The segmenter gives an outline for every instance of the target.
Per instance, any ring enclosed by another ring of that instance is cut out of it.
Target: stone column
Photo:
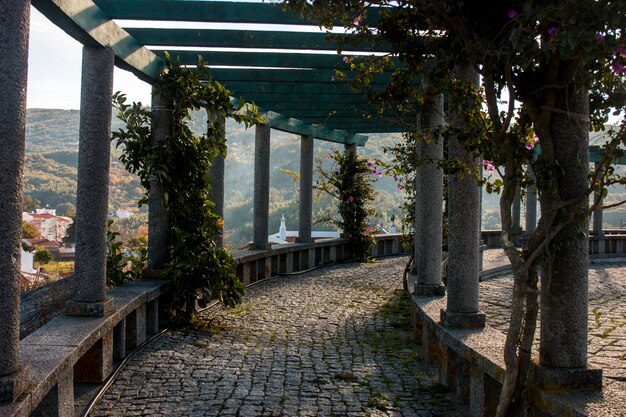
[[[357,153],[357,148],[356,144],[346,144],[345,147],[345,152],[346,156],[351,155],[356,155]]]
[[[421,225],[421,207],[420,202],[422,198],[421,195],[421,185],[422,167],[420,164],[416,169],[414,185],[415,191],[414,225],[414,234],[413,238],[414,242],[413,249],[413,265],[410,274],[412,276],[410,281],[417,283],[417,276],[420,269],[421,241],[419,238]],[[417,131],[421,130],[421,111],[418,115]],[[421,152],[421,143],[418,148]]]
[[[415,293],[419,295],[443,295],[445,290],[441,280],[443,201],[443,173],[437,163],[443,159],[443,138],[436,136],[433,130],[442,126],[444,122],[443,113],[443,94],[437,94],[426,99],[420,117],[420,129],[427,133],[424,138],[420,138],[420,149],[421,163],[416,183],[416,231],[415,236],[416,246],[415,260],[417,260]]]
[[[0,3],[0,14],[2,21],[0,28],[0,43],[2,50],[0,57],[0,125],[0,147],[2,154],[0,158],[0,315],[0,395],[0,403],[15,401],[28,386],[28,370],[19,364],[20,290],[20,269],[21,223],[25,134],[27,73],[28,63],[28,45],[30,14],[30,1],[18,0]]]
[[[313,179],[313,170],[314,140],[313,136],[301,136],[300,172],[300,191],[299,214],[299,235],[295,242],[304,243],[308,243],[313,241],[311,236],[312,222]]]
[[[521,187],[517,184],[513,203],[511,208],[512,214],[512,230],[514,235],[518,236],[521,232]]]
[[[113,84],[114,53],[111,48],[93,47],[83,47],[83,53],[79,142],[77,193],[75,272],[77,289],[75,298],[67,304],[67,314],[75,315],[103,316],[110,313],[113,307],[112,300],[106,298],[107,218],[111,136],[111,122],[112,110],[111,99]]]
[[[222,155],[218,155],[214,159],[210,170],[210,174],[212,182],[211,187],[211,198],[215,205],[214,211],[220,218],[224,219],[224,186],[225,164],[225,160]],[[221,138],[225,141],[225,119],[223,117],[219,123],[219,127],[221,134]],[[223,247],[223,230],[222,228],[220,235],[217,236],[215,240],[217,247]]]
[[[480,201],[481,189],[473,175],[454,174],[448,176],[448,277],[447,286],[448,294],[446,310],[441,310],[441,318],[443,326],[464,328],[475,327],[483,327],[485,323],[485,315],[479,312],[478,300],[479,292],[480,252]],[[480,160],[478,155],[473,155],[461,142],[462,138],[451,138],[448,145],[449,158],[457,159],[465,163],[468,169],[478,171],[480,166]],[[464,65],[456,68],[456,77],[461,81],[478,85],[478,76],[470,65]],[[455,125],[462,124],[462,114],[452,114],[450,124]]]
[[[257,124],[255,135],[255,156],[254,179],[253,226],[253,241],[249,249],[262,250],[266,250],[272,248],[268,242],[269,228],[269,188],[270,164],[270,135],[271,129],[269,125]]]
[[[601,193],[595,193],[594,197],[597,203],[595,210],[593,212],[593,235],[599,237],[604,236],[603,229],[603,211],[602,207],[603,201],[603,197]],[[602,170],[600,163],[596,162],[595,165],[595,169],[598,173],[598,170]],[[600,175],[603,175],[603,172],[600,172]]]
[[[166,191],[160,181],[155,178],[150,180],[149,202],[148,241],[148,269],[153,270],[163,270],[169,260],[169,250],[168,246],[169,236],[169,215],[163,203],[164,192]],[[172,131],[171,123],[172,111],[170,100],[158,94],[158,90],[153,87],[152,94],[152,103],[151,107],[152,115],[152,128],[151,145],[156,146],[165,141],[167,137],[171,135]]]
[[[526,234],[527,238],[531,236],[535,233],[537,222],[537,190],[535,184],[531,184],[527,186],[526,195],[526,207],[525,224]],[[536,180],[531,168],[529,167],[528,171],[530,176],[532,180]]]
[[[580,215],[588,209],[587,191],[588,187],[589,135],[589,98],[586,92],[581,92],[571,83],[569,88],[563,88],[557,93],[554,108],[567,109],[567,113],[558,111],[552,114],[549,129],[554,141],[554,155],[563,173],[557,179],[559,187],[560,198],[565,201],[578,199],[578,202],[561,209],[557,220],[577,216],[581,218],[580,222],[566,226],[553,240],[549,249],[553,254],[547,268],[542,268],[541,287],[540,363],[537,373],[540,385],[549,388],[600,387],[602,379],[601,370],[591,370],[587,368],[588,318],[588,270],[589,248],[588,235],[589,217]],[[564,71],[575,71],[577,66],[564,64]]]

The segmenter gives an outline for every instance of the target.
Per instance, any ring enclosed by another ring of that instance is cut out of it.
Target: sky
[[[31,8],[31,18],[28,68],[27,108],[80,109],[80,85],[81,79],[82,45],[52,23],[34,8]],[[150,95],[151,89],[150,85],[140,80],[129,72],[116,67],[114,74],[114,91],[123,91],[131,101],[140,101],[148,105],[151,100]]]

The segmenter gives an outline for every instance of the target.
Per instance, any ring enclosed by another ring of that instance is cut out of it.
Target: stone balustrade
[[[74,417],[74,382],[103,382],[113,371],[114,362],[122,360],[126,356],[126,352],[134,349],[159,330],[159,299],[166,291],[169,285],[167,280],[142,279],[108,291],[107,295],[112,299],[113,307],[112,313],[104,317],[82,316],[58,316],[21,340],[19,346],[20,362],[29,368],[28,388],[15,402],[0,404],[0,415],[8,417],[19,416],[45,416]]]
[[[247,285],[278,275],[304,271],[308,269],[327,264],[347,261],[352,259],[352,251],[349,239],[324,239],[313,243],[301,243],[282,245],[273,245],[271,250],[247,250],[234,252],[233,255],[236,261],[236,275],[239,280]],[[378,257],[405,254],[410,253],[401,245],[402,234],[375,235],[376,243],[371,252],[372,257]]]

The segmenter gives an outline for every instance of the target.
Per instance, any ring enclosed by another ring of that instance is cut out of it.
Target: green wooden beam
[[[99,46],[112,47],[116,56],[116,65],[132,72],[142,80],[151,83],[157,78],[164,65],[162,59],[150,51],[114,22],[91,0],[32,0],[32,5],[56,25],[85,46],[95,47]]]
[[[334,34],[330,36],[325,33],[295,32],[281,31],[262,31],[219,29],[169,29],[147,28],[126,28],[126,31],[141,43],[147,45],[199,47],[248,48],[309,50],[320,50],[337,51],[337,39],[354,39],[353,35],[345,34]],[[389,46],[374,47],[370,44],[362,44],[349,49],[370,52],[376,51],[389,52]]]
[[[223,1],[191,1],[169,0],[94,0],[113,19],[149,20],[190,21],[218,22],[223,23],[249,23],[299,25],[310,25],[319,26],[316,21],[304,19],[290,12],[283,11],[280,5],[275,3],[262,3]],[[368,17],[364,22],[371,26],[378,21],[378,8],[369,8]],[[336,21],[335,25],[340,25],[341,21]]]
[[[292,94],[262,93],[260,94],[249,92],[244,97],[249,101],[254,101],[259,103],[292,105],[293,104],[313,104],[334,103],[340,105],[346,104],[359,105],[367,105],[363,96],[359,94],[330,94],[326,95],[322,94]]]
[[[331,126],[334,128],[364,134],[366,135],[372,133],[403,133],[407,129],[400,125],[392,124],[381,124],[347,123],[341,124],[343,123],[332,124],[321,124],[324,126]]]
[[[348,70],[349,66],[343,60],[344,55],[334,54],[279,52],[239,52],[217,51],[196,51],[169,49],[168,51],[172,57],[179,57],[182,63],[188,65],[195,65],[197,62],[198,54],[202,56],[209,66],[235,66],[244,67],[248,66],[255,67],[300,68],[333,69]],[[158,49],[151,50],[160,57],[164,57],[164,50]],[[395,62],[398,67],[403,64],[397,59]]]
[[[348,144],[355,144],[358,146],[364,146],[367,141],[367,136],[361,135],[355,135],[346,131],[334,129],[329,127],[313,125],[272,111],[268,111],[261,114],[268,125],[274,129],[305,136],[312,136],[318,139],[337,143]]]
[[[252,69],[214,68],[210,70],[212,78],[222,83],[233,82],[251,82],[290,83],[311,84],[324,83],[330,85],[348,84],[350,80],[344,79],[335,79],[335,72],[331,70],[305,69]],[[389,74],[378,74],[370,85],[377,86],[385,86],[390,82],[391,78]]]
[[[602,147],[597,145],[593,146],[590,146],[589,149],[590,154],[589,157],[590,162],[596,163],[603,162],[602,151]],[[626,155],[625,157],[617,158],[612,161],[612,164],[619,165],[626,165]]]
[[[285,82],[279,83],[244,81],[228,81],[223,83],[228,89],[238,94],[243,95],[246,93],[263,94],[267,93],[280,94],[295,94],[336,95],[362,95],[353,90],[349,84],[341,82],[337,83],[326,83],[312,84],[296,82]]]

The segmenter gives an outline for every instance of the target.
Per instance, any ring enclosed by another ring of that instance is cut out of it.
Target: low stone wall
[[[334,263],[350,261],[353,255],[350,240],[341,238],[339,239],[325,239],[313,243],[280,245],[274,245],[271,250],[246,250],[233,253],[236,263],[236,275],[239,280],[247,285],[278,275],[304,271],[316,267]],[[375,235],[376,243],[371,252],[372,258],[406,254],[411,253],[401,245],[402,234]]]
[[[439,382],[455,392],[458,401],[469,406],[469,417],[490,417],[495,415],[505,375],[505,366],[503,358],[506,335],[488,325],[481,329],[454,329],[441,326],[441,311],[446,308],[447,296],[431,297],[411,295],[411,317],[415,342],[422,345],[424,360],[437,367]],[[621,415],[623,400],[617,400],[624,395],[612,385],[601,389],[566,391],[550,391],[533,386],[527,391],[526,404],[526,412],[529,417],[559,416],[598,417],[609,415]],[[511,272],[511,265],[502,265],[481,272],[481,281]],[[409,281],[409,288],[414,288],[415,282]]]
[[[22,339],[54,318],[61,314],[67,302],[74,296],[76,284],[73,276],[65,278],[43,286],[34,290],[22,293],[20,303],[20,339]]]
[[[592,259],[605,258],[613,258],[626,257],[626,231],[605,231],[605,236],[590,236],[589,243],[590,256]]]
[[[113,302],[113,312],[106,317],[62,316],[56,317],[21,340],[19,348],[20,363],[28,370],[28,389],[17,401],[0,405],[0,416],[7,417],[42,416],[74,417],[74,382],[101,383],[112,373],[114,362],[122,360],[126,356],[126,352],[135,348],[159,330],[159,299],[167,290],[170,284],[167,280],[143,279],[107,291],[107,295]]]

